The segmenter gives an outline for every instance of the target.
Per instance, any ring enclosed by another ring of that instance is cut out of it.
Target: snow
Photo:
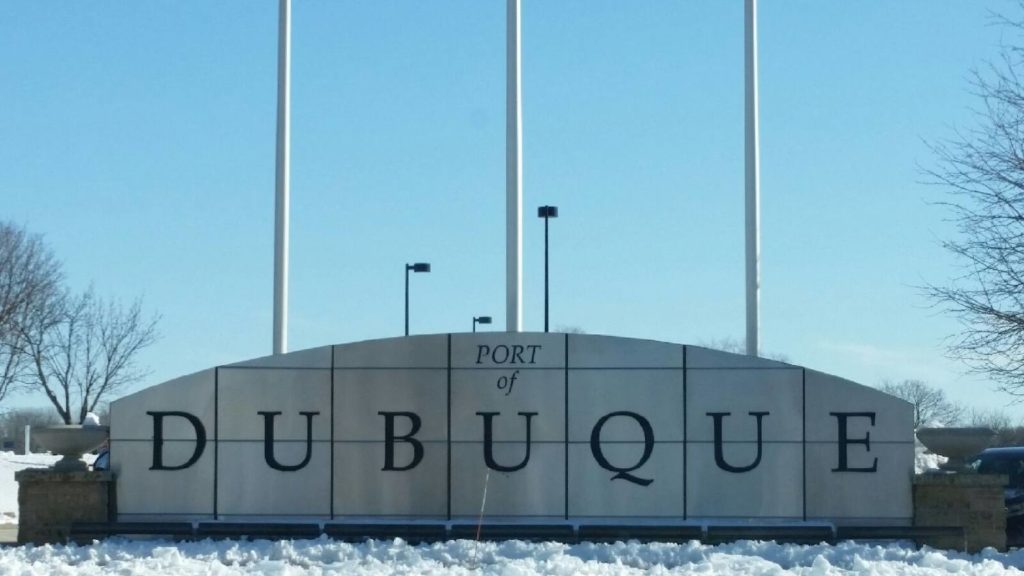
[[[28,468],[49,467],[61,457],[48,454],[39,454],[21,455],[10,452],[0,452],[0,524],[16,524],[18,517],[18,505],[17,498],[18,486],[14,477],[15,472]]]
[[[1024,562],[1024,552],[1000,553],[990,550],[974,555],[894,545],[865,545],[851,544],[803,546],[749,541],[713,546],[692,542],[685,544],[650,543],[578,544],[506,542],[493,543],[464,540],[414,546],[399,540],[348,544],[322,538],[316,540],[274,541],[205,541],[181,543],[111,539],[85,546],[29,546],[0,548],[0,575],[15,574],[27,576],[58,574],[219,575],[282,575],[489,574],[506,576],[604,574],[801,575],[978,575],[1019,574]]]
[[[923,446],[918,443],[915,449],[915,473],[920,474],[930,470],[938,469],[940,464],[944,464],[948,459],[944,457],[927,451]]]
[[[25,455],[7,451],[0,451],[0,525],[7,524],[16,524],[18,520],[18,504],[17,499],[18,485],[15,479],[15,472],[29,468],[44,468],[52,465],[62,457],[58,455],[44,454],[31,454]],[[82,459],[87,463],[91,463],[96,457],[92,454],[86,454]]]
[[[414,546],[399,540],[374,540],[357,544],[337,542],[324,537],[314,540],[251,541],[211,540],[182,542],[112,538],[87,545],[19,546],[0,547],[0,576],[98,575],[103,574],[146,575],[294,575],[481,574],[507,576],[560,575],[700,574],[706,576],[732,575],[811,576],[851,575],[877,576],[900,575],[986,575],[1021,574],[1024,567],[1024,550],[1002,553],[989,549],[974,555],[897,544],[873,545],[847,542],[832,546],[823,544],[808,546],[749,541],[714,546],[693,542],[683,544],[622,542],[611,544],[528,543],[516,540],[495,543],[464,540]],[[20,455],[0,451],[0,521],[11,522],[17,519],[17,488],[13,472],[26,468],[48,466],[59,457],[48,455]]]

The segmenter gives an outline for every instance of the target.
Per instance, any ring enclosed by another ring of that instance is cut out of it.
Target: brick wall
[[[110,518],[109,513],[110,507],[109,490],[113,475],[109,472],[82,471],[76,472],[56,472],[50,469],[29,469],[16,472],[15,477],[19,484],[18,502],[19,506],[18,544],[67,543],[71,522],[107,522]]]
[[[1002,550],[1006,550],[1006,515],[1003,488],[1008,482],[1006,475],[984,475],[964,473],[930,473],[915,476],[913,485],[914,525],[936,527],[961,526],[965,529],[964,542],[955,542],[950,537],[926,543],[937,548],[965,549],[973,553],[990,546]]]

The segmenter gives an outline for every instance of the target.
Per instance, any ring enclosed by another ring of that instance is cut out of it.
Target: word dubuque
[[[637,412],[619,409],[600,416],[592,423],[589,439],[590,452],[597,464],[611,474],[610,478],[648,487],[656,479],[643,474],[642,469],[654,452],[657,432],[648,418]],[[514,472],[529,466],[535,418],[542,416],[540,411],[481,411],[474,412],[479,419],[482,444],[481,457],[488,468],[500,472]],[[714,465],[727,472],[741,474],[754,470],[761,464],[764,423],[773,416],[769,410],[755,411],[736,417],[731,412],[711,411],[703,413],[713,425]],[[301,411],[295,414],[261,410],[253,412],[252,417],[262,420],[264,457],[267,466],[280,471],[293,472],[306,468],[312,457],[314,420],[330,416],[318,411]],[[152,420],[153,449],[150,470],[181,470],[193,466],[207,449],[208,431],[196,415],[182,411],[147,411]],[[383,436],[384,464],[381,471],[402,472],[416,469],[423,460],[427,448],[417,436],[426,417],[446,418],[445,414],[425,416],[412,410],[407,411],[377,411]],[[838,454],[833,472],[874,473],[878,471],[878,458],[871,456],[870,428],[875,426],[876,413],[871,411],[828,412],[835,422]],[[634,422],[638,435],[636,442],[643,442],[643,451],[633,464],[617,467],[605,456],[601,431],[615,418]],[[534,366],[543,345],[492,345],[477,344],[475,364],[482,366]],[[756,429],[756,454],[749,462],[733,462],[726,457],[726,445],[730,442],[723,432],[725,420],[734,417],[752,418]],[[306,436],[304,457],[298,462],[286,463],[279,460],[275,452],[275,428],[279,418],[299,418],[305,421]],[[164,423],[171,418],[184,419],[195,431],[195,447],[189,458],[181,462],[166,462],[164,455]],[[521,421],[522,433],[518,438],[500,438],[504,442],[520,442],[524,444],[524,454],[518,462],[497,462],[493,452],[495,421],[500,418],[513,418]],[[500,377],[495,385],[509,396],[519,375],[518,369]],[[403,462],[396,459],[396,445],[408,445],[412,450],[412,456]],[[858,421],[858,429],[869,429],[862,435],[850,437],[850,421]],[[857,446],[860,465],[851,464],[850,446]],[[561,412],[564,405],[550,407]]]

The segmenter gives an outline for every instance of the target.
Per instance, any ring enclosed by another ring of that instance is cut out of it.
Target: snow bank
[[[638,543],[594,544],[527,543],[519,541],[492,543],[461,541],[411,546],[400,540],[347,544],[323,538],[315,540],[277,541],[210,541],[176,543],[163,540],[133,541],[113,538],[87,546],[28,546],[0,548],[0,576],[15,575],[27,576],[124,574],[151,575],[289,575],[482,574],[508,576],[554,575],[667,574],[808,576],[851,575],[987,575],[1020,574],[1024,564],[1024,552],[999,553],[991,550],[975,555],[891,545],[877,546],[852,544],[804,546],[748,541],[716,546],[699,544]],[[59,457],[48,455],[23,456],[0,451],[0,523],[17,520],[17,487],[13,473],[23,468],[49,466]]]
[[[317,540],[240,542],[234,541],[175,543],[164,541],[137,542],[113,539],[87,546],[26,546],[0,549],[0,575],[100,574],[177,575],[335,574],[358,575],[412,574],[484,574],[526,576],[537,574],[570,575],[640,574],[767,575],[941,575],[958,574],[975,575],[1017,574],[1024,563],[1024,554],[987,551],[974,556],[928,549],[916,550],[895,545],[869,546],[852,544],[801,546],[748,541],[725,545],[624,543],[567,545],[556,543],[531,544],[519,541],[480,543],[465,540],[411,547],[400,540],[347,544],[323,538]]]
[[[930,470],[938,469],[940,464],[944,464],[948,459],[928,451],[921,443],[916,441],[915,444],[915,473],[920,474]]]

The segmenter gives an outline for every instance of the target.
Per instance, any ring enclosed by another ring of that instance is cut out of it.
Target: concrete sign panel
[[[669,343],[593,335],[490,332],[404,337],[323,347],[223,366],[161,384],[114,402],[111,407],[111,459],[117,482],[119,520],[259,520],[476,522],[486,490],[485,520],[490,522],[675,523],[750,520],[766,522],[832,522],[838,525],[910,524],[913,462],[912,408],[906,402],[840,378],[784,363]]]

